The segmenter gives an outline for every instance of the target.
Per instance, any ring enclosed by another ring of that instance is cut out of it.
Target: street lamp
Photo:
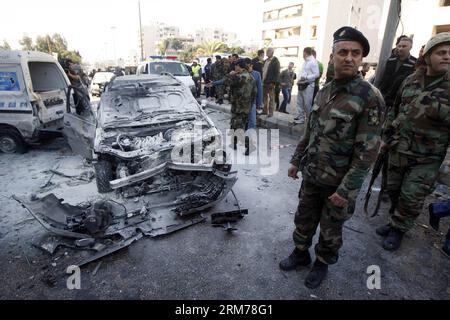
[[[114,26],[111,27],[112,32],[113,48],[114,59],[114,63],[117,64],[116,50],[115,39],[115,33],[116,27]]]

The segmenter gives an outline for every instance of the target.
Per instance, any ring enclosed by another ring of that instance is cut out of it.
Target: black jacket
[[[204,67],[203,79],[207,82],[212,81],[212,64],[208,64]]]
[[[280,64],[279,60],[275,57],[273,57],[273,58],[269,65],[267,74],[266,79],[263,79],[263,83],[266,84],[274,84],[279,83],[280,69]],[[268,61],[267,59],[265,63],[269,62]]]
[[[403,63],[397,71],[395,71],[397,64],[399,58],[395,56],[388,59],[386,66],[379,88],[385,100],[387,106],[391,106],[394,101],[398,91],[404,79],[410,75],[415,72],[415,65],[418,59],[412,56],[411,56],[405,61]]]
[[[260,73],[262,79],[263,71],[264,62],[262,61],[257,57],[253,59],[252,60],[253,66],[253,70],[254,70]]]

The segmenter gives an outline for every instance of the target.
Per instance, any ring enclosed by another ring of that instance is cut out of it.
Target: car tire
[[[105,160],[99,160],[94,166],[94,168],[96,176],[96,180],[97,188],[99,193],[106,193],[112,191],[110,184],[110,181],[113,180],[113,174],[112,167],[111,163]]]
[[[0,129],[0,151],[7,154],[11,154],[15,153],[22,154],[26,152],[26,144],[22,137],[19,133],[14,130],[10,129]]]

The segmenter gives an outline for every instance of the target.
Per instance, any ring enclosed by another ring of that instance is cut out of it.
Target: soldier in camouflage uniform
[[[224,77],[229,73],[229,63],[228,59],[224,58],[220,58],[220,56],[216,56],[216,61],[214,65],[213,71],[212,73],[213,81],[218,81],[225,78]],[[223,102],[225,87],[224,85],[217,85],[216,87],[215,85],[216,95],[216,100],[218,104],[223,104]]]
[[[239,59],[235,65],[235,71],[232,71],[221,80],[213,82],[210,86],[229,86],[232,99],[231,102],[231,121],[230,128],[233,130],[237,130],[241,129],[245,131],[248,118],[253,102],[256,96],[256,82],[246,68],[246,63],[244,59]],[[241,137],[239,135],[234,138],[234,149],[237,149],[237,138]],[[248,139],[245,141],[246,149],[247,154],[250,147]]]
[[[384,101],[379,91],[363,79],[358,70],[363,58],[367,56],[370,50],[370,45],[362,33],[350,27],[345,27],[338,30],[334,35],[333,57],[335,69],[335,78],[318,93],[303,137],[297,147],[288,172],[288,176],[298,180],[298,171],[302,172],[303,180],[299,196],[299,203],[295,218],[296,229],[293,234],[295,248],[291,255],[280,262],[280,268],[287,271],[293,270],[298,266],[308,266],[311,262],[309,251],[315,233],[320,223],[320,237],[315,249],[317,258],[312,269],[304,281],[308,288],[317,288],[327,274],[328,266],[336,263],[339,256],[338,252],[343,243],[342,236],[343,225],[354,213],[356,199],[365,178],[377,157],[380,144],[381,125],[384,109]]]
[[[389,149],[389,158],[387,190],[394,209],[387,225],[376,229],[379,235],[386,237],[382,245],[386,250],[393,251],[399,249],[404,234],[413,227],[415,219],[420,215],[425,198],[433,191],[440,167],[446,155],[450,140],[450,33],[441,33],[430,40],[424,50],[424,55],[427,65],[426,69],[419,70],[405,80],[394,105],[388,115],[383,134],[383,148]]]

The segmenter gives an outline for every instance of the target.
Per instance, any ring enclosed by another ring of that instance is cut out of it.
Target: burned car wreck
[[[205,220],[203,213],[226,197],[237,180],[237,174],[226,161],[226,155],[222,148],[222,135],[194,98],[187,87],[170,75],[156,76],[121,76],[112,82],[102,96],[96,117],[91,110],[73,105],[73,99],[68,98],[67,114],[64,119],[66,137],[72,150],[91,160],[94,166],[98,191],[105,194],[102,199],[73,206],[51,194],[38,198],[27,199],[15,198],[50,234],[58,237],[42,242],[39,247],[51,253],[60,245],[77,249],[85,249],[95,251],[94,255],[76,264],[81,266],[125,247],[144,236],[156,237],[174,232]]]
[[[111,83],[101,100],[99,108],[98,119],[93,147],[97,186],[100,193],[119,189],[125,197],[133,197],[145,194],[176,190],[185,187],[197,188],[205,196],[210,196],[210,200],[215,200],[225,187],[223,175],[227,175],[232,168],[224,162],[224,153],[221,149],[222,145],[221,134],[185,86],[172,76],[142,76],[120,77]]]
[[[180,205],[180,214],[188,213],[197,207],[201,207],[226,195],[236,180],[236,174],[231,171],[231,165],[226,163],[226,155],[222,148],[222,137],[214,124],[183,84],[171,75],[157,76],[144,75],[118,77],[109,85],[100,102],[94,130],[86,126],[86,122],[70,125],[72,132],[79,131],[77,135],[68,136],[69,143],[74,151],[80,150],[80,141],[84,141],[85,147],[80,153],[93,160],[98,191],[104,193],[116,190],[126,198],[152,194],[161,194],[168,191],[172,194],[179,193],[176,200]],[[75,118],[72,113],[67,122]],[[84,116],[76,115],[77,120]]]

